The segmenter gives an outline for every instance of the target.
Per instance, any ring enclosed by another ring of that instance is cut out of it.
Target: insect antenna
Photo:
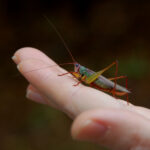
[[[69,48],[64,39],[60,33],[55,26],[49,19],[47,16],[43,15],[44,17],[50,25],[54,30],[62,42],[64,46],[68,52],[74,63],[76,62],[76,61],[73,56]]]

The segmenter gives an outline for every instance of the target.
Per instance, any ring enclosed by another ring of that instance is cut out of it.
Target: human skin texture
[[[28,47],[26,48],[22,48],[17,51],[12,58],[21,74],[28,80],[29,84],[27,88],[27,98],[36,102],[46,104],[59,110],[64,112],[73,119],[71,130],[72,137],[77,140],[86,141],[90,141],[106,147],[112,150],[150,150],[150,110],[146,108],[133,105],[131,103],[127,104],[127,102],[123,100],[115,98],[103,92],[90,87],[85,86],[81,84],[77,86],[72,86],[78,82],[71,75],[57,76],[59,75],[68,72],[59,66],[51,59],[39,50],[32,48]]]

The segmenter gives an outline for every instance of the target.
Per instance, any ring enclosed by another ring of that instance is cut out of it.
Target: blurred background
[[[85,66],[97,72],[117,59],[119,62],[119,74],[128,76],[129,80],[128,82],[129,88],[132,92],[129,98],[130,102],[134,104],[144,106],[150,108],[150,87],[150,68],[149,70],[150,61],[150,2],[133,0],[132,2],[128,0],[124,1],[118,0],[111,1],[107,0],[62,0],[64,1],[58,0],[35,0],[37,1],[29,0],[13,0],[15,1],[7,0],[1,0],[0,3],[0,61],[1,71],[0,75],[1,83],[0,94],[1,98],[0,105],[0,150],[47,150],[51,149],[60,150],[74,150],[78,149],[87,150],[97,150],[100,148],[94,144],[91,144],[87,142],[78,142],[71,139],[70,132],[71,120],[63,113],[47,106],[35,103],[26,99],[25,97],[27,82],[21,75],[17,72],[16,65],[12,62],[11,58],[16,50],[22,47],[31,46],[41,50],[58,63],[70,62],[72,61],[66,50],[55,32],[51,27],[43,16],[44,14],[52,21],[63,36],[71,51],[76,60]],[[114,77],[115,68],[113,68],[104,75],[107,77]],[[125,81],[119,80],[120,84],[125,85]]]

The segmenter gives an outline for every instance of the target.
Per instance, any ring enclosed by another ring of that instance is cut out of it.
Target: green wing
[[[101,75],[103,75],[101,74],[110,68],[115,64],[117,63],[115,62],[114,62],[102,70],[99,71],[94,73],[85,79],[85,81],[88,85],[89,84],[93,82]]]

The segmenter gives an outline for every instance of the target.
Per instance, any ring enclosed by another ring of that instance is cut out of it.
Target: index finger
[[[72,78],[70,78],[70,75],[60,76],[57,75],[68,72],[57,65],[53,67],[49,67],[47,66],[52,66],[56,64],[56,63],[41,52],[38,50],[31,48],[25,48],[20,50],[15,53],[16,59],[19,67],[19,70],[24,77],[35,87],[44,95],[51,101],[57,105],[64,111],[68,114],[74,117],[84,111],[92,109],[101,108],[118,108],[122,109],[127,108],[127,103],[118,99],[117,100],[111,96],[95,89],[85,86],[81,84],[77,86],[73,86],[77,81]]]

